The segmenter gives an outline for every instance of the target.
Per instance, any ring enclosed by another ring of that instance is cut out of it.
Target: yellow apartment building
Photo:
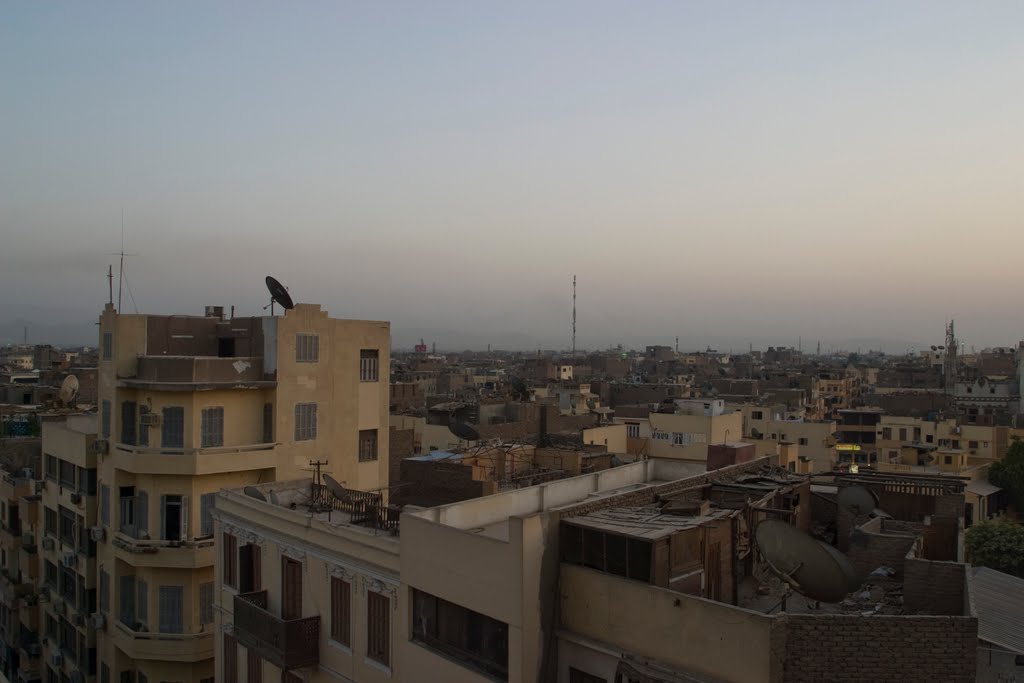
[[[742,435],[742,414],[738,411],[710,414],[650,413],[649,420],[651,435],[649,445],[649,456],[658,458],[677,459],[703,463],[707,461],[708,444],[725,442],[729,440],[739,440]]]

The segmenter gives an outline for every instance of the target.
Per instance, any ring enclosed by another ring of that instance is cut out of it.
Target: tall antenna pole
[[[112,265],[108,265],[108,276],[109,302],[112,306],[113,301],[112,290]]]
[[[574,273],[573,277],[572,320],[572,358],[575,359],[576,353],[576,277]]]
[[[122,207],[121,226],[121,245],[120,256],[119,279],[119,286],[117,311],[120,313],[122,300],[123,274],[124,248],[124,212]]]

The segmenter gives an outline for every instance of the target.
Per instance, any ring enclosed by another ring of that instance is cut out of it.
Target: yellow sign
[[[860,451],[861,449],[860,445],[856,444],[837,444],[835,447],[837,451]]]

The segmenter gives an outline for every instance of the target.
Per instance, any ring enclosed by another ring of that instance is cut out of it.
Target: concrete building
[[[300,304],[282,316],[226,319],[216,310],[204,317],[119,314],[109,305],[100,317],[99,412],[90,420],[75,419],[44,425],[45,483],[40,502],[41,569],[36,584],[48,599],[39,619],[44,637],[41,675],[58,682],[80,674],[97,680],[203,682],[214,681],[214,549],[212,508],[217,491],[297,475],[316,460],[352,489],[370,490],[385,486],[388,478],[388,392],[389,326],[386,322],[334,320],[316,305]]]
[[[742,414],[736,411],[707,414],[651,413],[649,417],[651,432],[649,453],[652,457],[678,459],[702,463],[706,462],[708,445],[714,443],[721,443],[731,440],[738,441],[742,435]]]

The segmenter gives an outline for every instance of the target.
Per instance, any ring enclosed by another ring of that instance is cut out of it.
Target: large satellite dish
[[[348,497],[348,490],[328,474],[324,474],[323,477],[324,484],[331,493],[336,499],[343,500]]]
[[[257,488],[253,486],[246,486],[243,490],[244,494],[248,496],[261,501],[266,502],[266,498],[262,492]]]
[[[772,569],[797,592],[813,600],[830,603],[840,602],[848,593],[855,574],[844,556],[826,549],[825,545],[793,526],[780,520],[770,519],[760,522],[755,530],[755,540],[760,551]]]
[[[77,395],[80,387],[79,381],[75,375],[68,375],[63,381],[59,392],[59,396],[61,400],[65,405],[69,406]]]
[[[877,503],[873,494],[866,488],[859,486],[847,486],[840,490],[837,497],[837,503],[840,508],[849,512],[856,517],[871,514],[876,507]]]
[[[450,432],[461,440],[468,441],[475,441],[479,440],[479,433],[472,427],[464,422],[451,420],[448,425]]]
[[[294,304],[289,293],[281,283],[273,277],[268,275],[265,280],[268,289],[272,297],[272,301],[277,303],[286,310],[294,308]]]
[[[840,564],[847,576],[848,586],[848,591],[852,592],[856,590],[861,586],[863,582],[857,574],[848,560],[838,549],[824,542],[819,540],[818,543]]]

